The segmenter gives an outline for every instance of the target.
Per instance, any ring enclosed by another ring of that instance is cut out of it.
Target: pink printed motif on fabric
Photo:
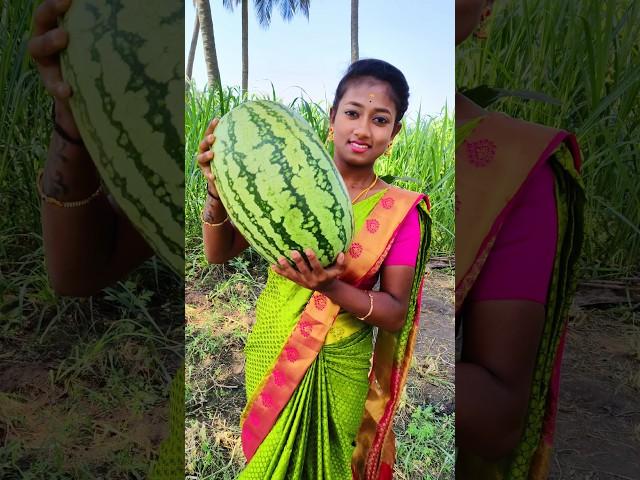
[[[279,370],[274,370],[272,374],[275,385],[280,387],[284,385],[286,382],[286,378],[284,374],[284,373]]]
[[[386,197],[381,200],[383,208],[387,209],[391,209],[393,207],[394,203],[394,199],[390,197]]]
[[[374,219],[370,219],[366,221],[366,227],[369,232],[373,234],[375,234],[378,230],[380,225],[378,221]]]
[[[286,347],[285,350],[285,354],[289,362],[295,362],[299,357],[299,353],[297,349],[293,347]]]
[[[486,138],[475,142],[468,142],[466,143],[469,162],[476,167],[483,167],[489,164],[494,159],[496,151],[496,144]]]
[[[314,302],[316,309],[320,310],[321,312],[327,305],[327,297],[322,294],[318,294],[314,296]]]
[[[312,330],[312,325],[309,321],[305,320],[301,320],[299,324],[299,328],[300,332],[305,338],[309,336]]]
[[[354,258],[358,258],[361,254],[363,250],[363,249],[362,245],[356,242],[350,246],[349,251],[350,255]]]
[[[271,396],[269,394],[265,393],[261,393],[260,395],[262,403],[263,403],[265,407],[270,408],[273,406],[273,400]]]

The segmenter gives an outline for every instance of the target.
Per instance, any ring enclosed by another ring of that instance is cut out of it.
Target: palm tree
[[[358,31],[358,0],[351,0],[351,64],[359,59]]]
[[[279,4],[282,18],[286,21],[290,21],[299,8],[305,16],[309,19],[309,10],[310,0],[254,0],[258,21],[261,27],[266,28],[270,25],[272,11],[275,4]],[[242,4],[242,91],[244,95],[248,89],[248,0],[223,0],[223,5],[227,8],[231,10],[240,3]]]
[[[203,43],[208,80],[208,86],[221,85],[220,73],[218,65],[214,36],[211,12],[209,0],[196,0],[197,12],[199,20]]]
[[[188,57],[186,73],[186,79],[190,81],[192,74],[193,66],[199,33],[200,24],[199,20],[199,16],[197,10],[196,11],[195,20],[193,30],[189,53]],[[195,0],[193,0],[193,6],[197,8],[195,4]]]

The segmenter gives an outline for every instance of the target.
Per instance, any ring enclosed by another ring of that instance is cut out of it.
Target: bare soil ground
[[[424,286],[420,324],[420,330],[417,340],[414,354],[415,362],[415,367],[409,375],[408,388],[412,386],[421,390],[420,396],[425,404],[436,405],[448,413],[454,412],[454,370],[455,356],[454,333],[454,293],[455,283],[454,276],[437,269],[428,268]]]
[[[554,459],[550,478],[558,480],[572,479],[640,479],[640,319],[637,312],[640,302],[640,289],[628,288],[621,289],[618,285],[587,285],[579,289],[573,306],[564,357]]]

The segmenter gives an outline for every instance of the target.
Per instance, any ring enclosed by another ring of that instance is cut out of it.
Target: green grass
[[[459,88],[487,85],[513,90],[526,90],[545,94],[558,100],[557,104],[511,98],[501,100],[493,108],[524,119],[576,132],[584,157],[583,171],[587,195],[585,240],[582,267],[584,276],[619,276],[635,272],[640,264],[640,159],[637,139],[640,134],[640,46],[637,41],[640,34],[640,3],[631,1],[601,2],[594,0],[568,2],[524,0],[520,2],[496,2],[487,41],[479,41],[471,38],[457,48],[456,79]]]
[[[397,434],[397,460],[396,477],[403,480],[418,479],[428,480],[446,478],[453,478],[455,461],[454,455],[455,443],[455,413],[438,412],[433,405],[413,407],[409,423],[405,431]]]

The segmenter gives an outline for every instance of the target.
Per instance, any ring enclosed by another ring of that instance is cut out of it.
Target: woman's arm
[[[545,305],[531,301],[517,300],[495,300],[489,301],[470,302],[464,313],[464,344],[461,361],[456,364],[456,442],[460,448],[490,459],[503,457],[513,451],[521,436],[527,409],[536,357],[545,317]]]
[[[203,140],[199,144],[197,160],[202,173],[207,180],[207,195],[202,214],[203,239],[205,256],[209,263],[222,264],[235,257],[250,245],[228,219],[228,215],[218,194],[210,164],[213,159],[213,152],[211,148],[215,141],[214,131],[220,119],[215,118],[210,123],[205,132]]]
[[[121,277],[152,254],[151,249],[119,210],[113,207],[106,195],[100,194],[84,205],[66,208],[44,201],[41,210],[44,246],[47,269],[53,289],[60,295],[90,296]],[[82,142],[67,100],[72,94],[70,86],[63,81],[59,61],[59,52],[68,46],[68,34],[57,26],[57,18],[65,13],[70,3],[45,0],[37,9],[34,15],[33,37],[29,43],[29,52],[35,61],[43,83],[48,92],[54,96],[56,128],[52,134],[40,189],[45,196],[60,202],[72,202],[87,199],[99,188],[100,180],[96,168]]]
[[[152,250],[123,214],[112,205],[106,195],[101,194],[82,206],[66,208],[43,201],[41,205],[41,216],[47,269],[52,287],[59,295],[80,296],[90,296],[123,277],[131,270],[153,254]],[[68,142],[53,132],[41,185],[43,194],[62,202],[70,202],[87,199],[99,188],[99,176],[85,148]]]
[[[373,307],[371,315],[364,320],[365,322],[391,332],[395,332],[401,329],[404,324],[406,318],[413,279],[415,272],[415,268],[406,266],[390,266],[382,269],[380,291],[376,293],[372,291]],[[369,311],[371,304],[368,291],[359,289],[340,280],[336,280],[325,289],[319,290],[342,308],[360,318],[364,317]]]
[[[278,264],[273,266],[273,270],[306,288],[322,293],[345,310],[360,318],[365,317],[369,312],[372,306],[371,314],[366,318],[365,322],[392,332],[400,329],[405,321],[415,268],[406,266],[392,266],[384,267],[381,272],[381,283],[379,292],[371,292],[371,299],[368,292],[348,284],[337,278],[344,270],[344,254],[340,253],[335,264],[325,269],[320,264],[313,250],[306,250],[305,253],[310,263],[310,269],[298,251],[292,251],[291,256],[295,263],[296,268],[290,265],[286,259],[281,258]]]

